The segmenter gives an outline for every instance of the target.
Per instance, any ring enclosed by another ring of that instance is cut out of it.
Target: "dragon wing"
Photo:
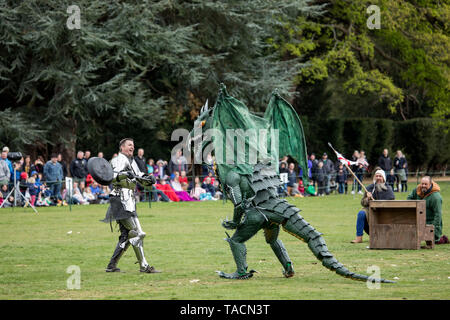
[[[278,154],[276,148],[270,148],[271,138],[268,132],[266,139],[261,139],[260,132],[263,130],[269,131],[270,125],[266,119],[251,113],[245,104],[227,93],[225,85],[221,84],[221,86],[215,107],[214,107],[212,127],[216,132],[212,139],[214,145],[215,153],[219,175],[225,177],[230,170],[235,170],[238,174],[251,175],[255,164],[262,161],[269,162],[278,167]],[[256,143],[251,134],[255,132],[256,138]],[[239,138],[240,140],[245,145],[239,145]],[[231,138],[233,134],[237,137]]]
[[[307,151],[303,128],[301,121],[297,113],[291,105],[279,95],[279,93],[275,90],[272,94],[268,107],[265,112],[264,117],[266,119],[270,122],[272,129],[279,129],[279,153],[280,157],[287,155],[291,156],[299,165],[302,169],[302,178],[304,182],[308,182],[308,168]]]

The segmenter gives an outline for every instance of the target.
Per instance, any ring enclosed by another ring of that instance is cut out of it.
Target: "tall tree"
[[[302,97],[298,102],[299,108],[306,112],[310,110],[321,110],[331,116],[353,117],[357,116],[378,117],[387,117],[400,120],[431,116],[439,120],[447,129],[450,125],[450,74],[449,70],[450,58],[450,45],[449,32],[450,4],[444,1],[406,0],[364,0],[360,1],[338,0],[318,0],[314,3],[326,4],[326,14],[315,18],[307,18],[300,16],[295,23],[286,23],[281,29],[277,38],[271,40],[283,55],[298,57],[308,64],[300,73],[297,79],[298,89]],[[371,16],[377,12],[367,10],[372,4],[379,7],[380,29],[370,28]]]
[[[45,137],[56,146],[64,147],[70,159],[77,146],[83,147],[89,144],[102,145],[112,142],[123,132],[138,131],[142,144],[149,145],[148,140],[167,140],[173,127],[187,125],[206,98],[215,98],[220,80],[226,82],[231,91],[257,110],[266,105],[273,87],[279,87],[281,93],[289,93],[293,77],[299,70],[295,60],[282,61],[267,42],[281,21],[292,21],[300,14],[318,14],[320,7],[310,5],[307,0],[257,1],[188,1],[146,0],[117,1],[81,0],[76,3],[80,11],[80,29],[69,28],[67,23],[74,13],[66,10],[73,2],[66,0],[32,0],[20,2],[5,0],[0,2],[0,111],[8,108],[30,122],[37,123],[46,132]]]

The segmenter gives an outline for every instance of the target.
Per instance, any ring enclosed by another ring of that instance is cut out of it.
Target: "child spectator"
[[[303,185],[303,180],[301,179],[300,178],[299,183],[298,190],[303,197],[305,193],[304,183]]]
[[[223,195],[220,189],[219,182],[218,180],[215,180],[213,184],[214,190],[215,188],[215,193],[214,198],[218,200],[222,199]]]
[[[310,180],[305,191],[305,196],[316,196],[316,191],[314,185],[315,184],[313,180]]]
[[[183,189],[180,182],[179,183],[179,178],[177,174],[175,174],[175,176],[173,180],[171,181],[171,185],[176,194],[182,202],[183,201],[193,201],[194,199],[190,197],[189,193],[188,193],[185,191]]]
[[[90,204],[88,200],[82,195],[80,190],[78,187],[78,183],[74,183],[73,192],[73,203],[75,204],[88,205]]]
[[[215,190],[213,185],[212,184],[211,176],[210,178],[209,176],[204,179],[204,183],[201,186],[202,188],[206,190],[207,193],[210,193],[211,197],[214,197],[215,193]]]
[[[209,183],[209,184],[213,184],[215,180],[215,178],[213,172],[209,171],[207,176],[203,179],[203,182],[204,184],[209,177],[210,182]]]
[[[85,188],[86,186],[86,188],[91,186],[91,185],[94,181],[94,180],[91,174],[89,172],[86,177]]]
[[[343,164],[340,164],[338,168],[337,176],[336,177],[336,181],[338,184],[338,190],[339,194],[343,194],[345,191],[345,184],[347,180],[347,173],[343,166]]]
[[[394,174],[394,169],[391,169],[390,172],[390,174],[386,176],[386,184],[390,186],[391,186],[392,190],[394,190],[394,186],[396,178]]]
[[[146,164],[147,172],[149,175],[153,175],[156,170],[156,165],[154,164],[154,160],[150,158],[148,161],[147,166]]]
[[[190,195],[193,199],[200,200],[202,194],[206,193],[206,190],[201,187],[201,185],[200,181],[198,177],[196,177],[196,179],[194,183],[194,188],[193,186],[190,192]]]
[[[181,171],[180,174],[179,181],[184,190],[187,190],[188,184],[188,179],[186,175],[186,171]]]
[[[96,202],[96,198],[94,194],[92,194],[91,189],[90,187],[87,187],[84,189],[83,196],[90,204],[92,204]]]
[[[36,199],[40,191],[36,185],[35,177],[33,176],[27,179],[28,186],[28,190],[30,197],[30,202],[32,206],[35,206]]]

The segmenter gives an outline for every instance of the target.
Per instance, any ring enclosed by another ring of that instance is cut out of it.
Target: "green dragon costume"
[[[217,161],[215,165],[216,174],[226,195],[234,205],[233,219],[223,221],[222,226],[227,229],[236,231],[231,237],[227,233],[227,239],[238,270],[233,273],[218,272],[220,277],[230,279],[247,279],[253,276],[254,270],[249,270],[246,261],[246,249],[245,242],[255,235],[260,229],[264,230],[265,238],[283,267],[283,275],[288,278],[294,276],[293,264],[283,243],[278,237],[281,227],[290,234],[307,243],[309,248],[325,267],[342,276],[356,280],[367,281],[369,277],[351,272],[340,263],[336,259],[329,251],[322,235],[301,216],[297,207],[278,197],[278,188],[281,183],[278,171],[278,152],[293,157],[303,169],[304,176],[307,180],[307,164],[306,147],[301,122],[292,106],[275,92],[272,95],[269,106],[263,118],[253,115],[244,104],[227,93],[225,86],[221,84],[217,101],[212,109],[203,109],[195,122],[190,141],[198,143],[201,138],[201,150],[196,149],[197,153],[205,149],[212,143]],[[240,130],[241,145],[235,146],[234,141],[237,135],[230,137],[231,130]],[[269,129],[270,133],[256,140],[252,140],[251,130],[263,133]],[[214,132],[211,139],[205,139],[203,133],[212,129]],[[393,281],[377,278],[376,281],[388,283]],[[233,161],[240,157],[244,156],[245,161]],[[256,161],[249,161],[251,156],[256,157]],[[272,147],[278,144],[278,148]]]

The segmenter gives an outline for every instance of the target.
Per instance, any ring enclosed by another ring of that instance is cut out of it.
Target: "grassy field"
[[[0,209],[0,299],[234,299],[450,299],[450,245],[436,246],[435,250],[367,250],[369,237],[365,235],[363,244],[349,244],[355,235],[355,222],[360,200],[360,195],[332,195],[327,197],[287,200],[302,209],[301,215],[317,229],[322,232],[331,252],[352,271],[368,275],[367,267],[375,265],[379,267],[383,278],[391,279],[398,278],[396,284],[382,284],[380,289],[368,289],[366,283],[354,281],[341,277],[323,267],[310,252],[306,244],[284,232],[280,236],[288,250],[296,271],[296,277],[286,279],[282,276],[281,266],[264,239],[262,231],[247,242],[249,267],[259,271],[252,279],[245,281],[221,280],[214,271],[221,270],[232,273],[235,267],[220,220],[233,215],[231,202],[224,205],[222,201],[195,203],[153,203],[150,209],[148,203],[139,203],[138,211],[143,228],[146,233],[145,251],[150,264],[164,272],[160,274],[140,274],[132,248],[125,253],[119,265],[123,273],[106,273],[104,270],[116,244],[118,232],[111,233],[109,225],[101,222],[108,205],[74,206],[70,212],[68,207],[39,208],[39,214],[24,208]],[[450,235],[450,214],[449,210],[450,182],[442,182],[444,234]],[[67,268],[74,265],[81,269],[81,288],[72,290],[67,289]],[[405,199],[407,194],[396,194],[398,200]]]

